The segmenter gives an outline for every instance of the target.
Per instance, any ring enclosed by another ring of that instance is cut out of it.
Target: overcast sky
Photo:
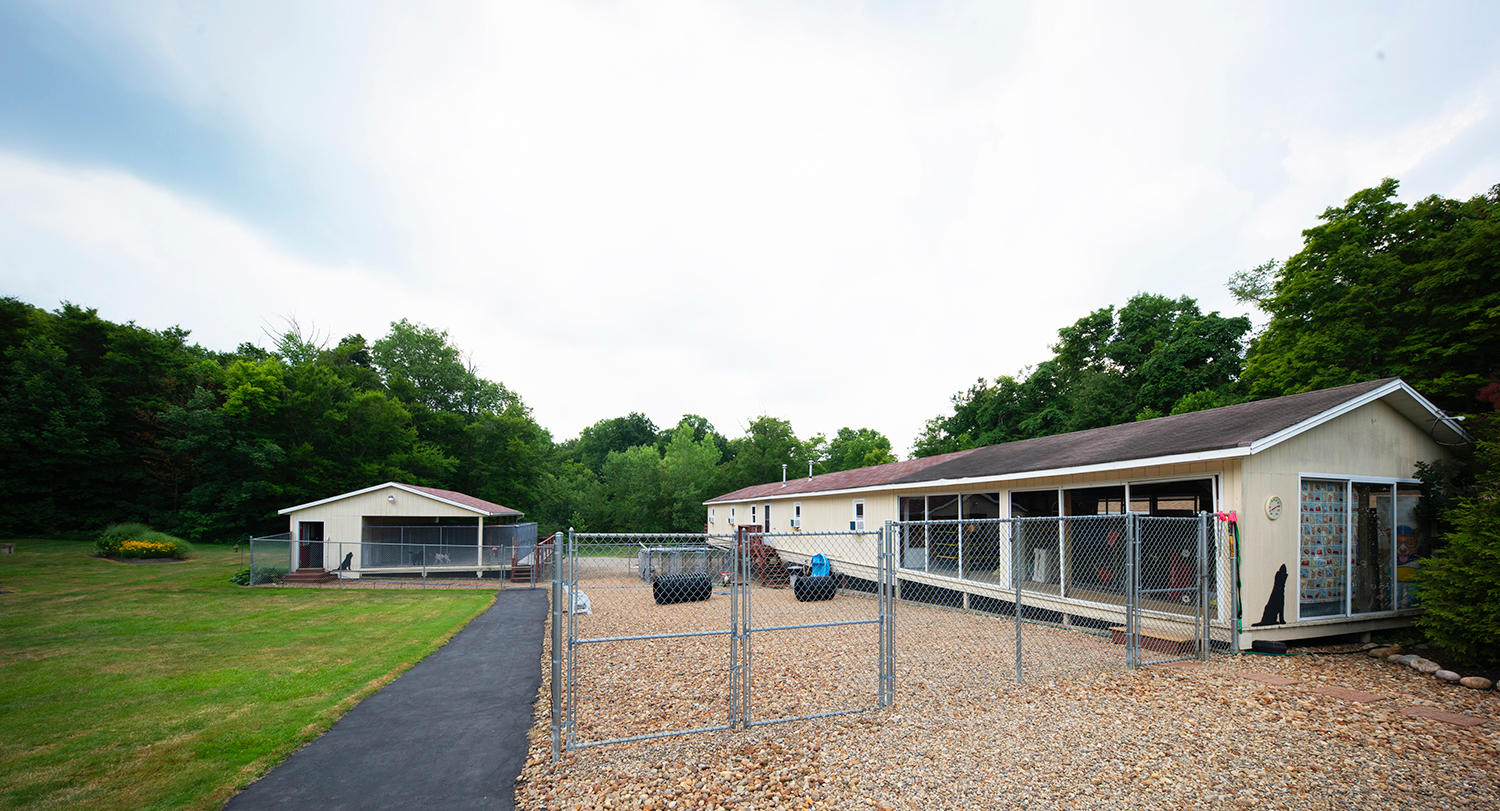
[[[51,309],[65,299],[154,329],[180,324],[203,346],[228,350],[292,319],[332,340],[356,332],[373,341],[401,316],[447,331],[486,376],[517,390],[559,440],[600,419],[640,409],[663,427],[696,412],[733,437],[762,412],[789,419],[800,436],[868,425],[888,434],[901,453],[956,390],[1046,359],[1059,327],[1141,291],[1196,297],[1206,309],[1242,313],[1223,286],[1231,272],[1294,253],[1321,210],[1392,175],[1406,198],[1475,196],[1500,180],[1500,3],[1002,3],[890,2],[200,3],[0,0],[0,292]]]

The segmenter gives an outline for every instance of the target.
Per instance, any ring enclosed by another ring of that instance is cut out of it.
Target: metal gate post
[[[578,651],[576,644],[575,608],[577,603],[577,561],[575,532],[571,527],[568,536],[566,597],[567,635],[567,688],[566,701],[567,723],[567,744],[570,748],[576,741],[577,702],[576,695],[576,686],[578,665],[577,661]]]
[[[893,698],[893,686],[890,669],[891,659],[891,622],[890,609],[891,591],[890,582],[893,569],[891,556],[893,528],[893,521],[887,520],[882,529],[880,536],[878,571],[879,657],[879,686],[877,707],[889,707]]]
[[[739,561],[741,545],[740,538],[735,538],[730,565],[729,601],[730,607],[729,664],[729,686],[728,704],[731,728],[737,726],[739,714],[739,688],[740,670],[739,653],[740,637],[738,601],[739,597],[740,565]]]
[[[752,600],[751,587],[751,562],[747,543],[740,548],[740,589],[741,655],[741,678],[739,683],[741,724],[743,728],[749,728],[751,721],[752,697],[752,632],[751,609]]]
[[[553,765],[557,764],[560,756],[562,720],[562,670],[561,665],[563,652],[562,621],[563,596],[562,591],[562,568],[556,558],[556,553],[561,534],[559,531],[553,538],[553,568],[551,591],[552,618],[551,627],[551,682],[550,687],[552,732],[551,752]]]
[[[1022,623],[1022,579],[1019,566],[1021,561],[1018,532],[1021,524],[1012,518],[1009,525],[1012,554],[1011,571],[1014,596],[1015,628],[1016,636],[1015,649],[1016,681],[1019,685],[1023,682]]]
[[[878,619],[877,668],[878,672],[877,687],[877,707],[884,707],[886,691],[885,650],[885,589],[886,539],[890,529],[890,522],[888,519],[882,526],[878,539],[877,554],[877,611]]]
[[[1209,528],[1212,515],[1207,512],[1202,512],[1198,523],[1199,619],[1202,624],[1199,648],[1199,659],[1207,662],[1211,641],[1208,594],[1210,573],[1209,564]]]
[[[895,640],[896,608],[899,592],[899,582],[897,578],[898,562],[898,543],[892,522],[887,523],[893,530],[887,534],[886,545],[887,563],[885,575],[886,599],[886,623],[885,630],[886,640],[887,706],[893,705],[896,686],[896,657]]]
[[[1137,567],[1139,550],[1139,530],[1136,513],[1126,513],[1126,520],[1126,637],[1126,651],[1127,667],[1134,668],[1139,665],[1139,631]]]

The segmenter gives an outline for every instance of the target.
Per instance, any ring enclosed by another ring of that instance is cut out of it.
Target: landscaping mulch
[[[515,794],[519,808],[1197,808],[1443,808],[1500,806],[1500,694],[1454,686],[1362,655],[1218,656],[1198,667],[1150,667],[1130,672],[1107,648],[1072,630],[1027,629],[1027,661],[1040,676],[1022,686],[1013,682],[1013,651],[996,647],[1013,624],[902,604],[898,615],[898,693],[893,707],[847,716],[575,750],[551,766],[547,653],[529,757]],[[680,657],[646,658],[623,646],[599,657],[609,668],[579,699],[590,734],[649,731],[678,719],[723,718],[703,697],[720,657],[701,669]],[[788,641],[796,655],[756,656],[763,690],[793,678],[797,690],[823,693],[757,695],[758,707],[840,705],[868,686],[866,670],[826,666],[848,660],[848,637],[808,631]],[[766,658],[801,664],[801,674],[760,673]],[[643,692],[666,701],[654,714],[632,697]],[[1447,714],[1478,720],[1474,726],[1457,726],[1439,719]],[[1367,702],[1334,697],[1351,691],[1387,699]]]

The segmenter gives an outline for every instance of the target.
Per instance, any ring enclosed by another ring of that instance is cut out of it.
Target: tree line
[[[103,320],[91,309],[67,302],[53,312],[8,297],[0,301],[0,480],[10,497],[0,509],[0,534],[91,532],[116,521],[142,521],[196,541],[225,541],[285,527],[276,509],[391,479],[458,490],[523,510],[546,531],[560,528],[692,531],[702,528],[703,499],[782,476],[843,470],[897,460],[890,441],[874,429],[850,427],[802,439],[784,419],[761,414],[733,439],[693,413],[664,428],[639,413],[602,419],[561,443],[538,424],[518,393],[480,375],[442,331],[402,319],[375,342],[353,334],[332,344],[289,324],[268,350],[246,342],[230,353],[194,345],[180,327],[157,330]],[[912,451],[918,456],[1113,424],[1386,376],[1402,376],[1450,412],[1478,415],[1500,404],[1500,186],[1465,202],[1433,196],[1409,206],[1395,201],[1397,183],[1390,179],[1325,212],[1295,256],[1234,275],[1229,288],[1269,316],[1265,328],[1253,335],[1249,318],[1205,313],[1192,298],[1140,293],[1118,308],[1103,307],[1060,329],[1051,359],[1016,374],[981,380],[952,398],[952,411],[930,419]]]
[[[566,442],[555,442],[515,391],[481,376],[443,332],[402,319],[374,343],[354,334],[329,345],[291,323],[268,350],[246,342],[232,352],[213,352],[193,343],[180,327],[158,330],[104,320],[94,310],[68,302],[50,312],[10,297],[0,302],[0,481],[9,497],[0,512],[0,534],[87,534],[118,521],[141,521],[195,541],[233,541],[252,533],[284,531],[277,509],[390,480],[453,489],[520,509],[544,528],[702,530],[703,499],[780,475],[782,463],[823,472],[895,460],[889,440],[870,428],[843,428],[834,436],[799,439],[787,421],[766,415],[753,420],[743,436],[728,439],[703,417],[685,414],[672,428],[660,429],[641,413],[601,420]]]

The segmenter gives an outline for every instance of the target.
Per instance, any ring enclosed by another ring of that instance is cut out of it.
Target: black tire
[[[835,576],[820,576],[818,577],[799,577],[794,588],[795,597],[800,602],[831,600],[837,595],[837,582]]]
[[[1284,655],[1288,653],[1288,647],[1286,643],[1277,641],[1263,640],[1256,640],[1252,642],[1252,650],[1256,652],[1262,653]]]
[[[653,600],[660,605],[709,600],[712,594],[713,582],[709,575],[670,575],[654,577],[652,581]]]

